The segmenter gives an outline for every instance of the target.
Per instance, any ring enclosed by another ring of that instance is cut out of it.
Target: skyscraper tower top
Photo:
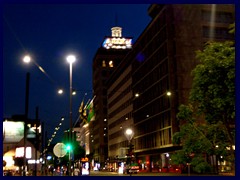
[[[122,37],[122,28],[118,26],[116,26],[111,28],[111,37],[105,37],[105,38],[102,44],[102,47],[106,49],[131,49],[132,47],[132,38],[130,37],[126,38],[128,37]]]
[[[111,29],[112,33],[112,37],[122,37],[122,28],[120,27],[112,27]]]

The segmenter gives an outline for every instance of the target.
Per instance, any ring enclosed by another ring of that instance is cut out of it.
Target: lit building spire
[[[122,37],[122,28],[120,27],[112,27],[111,29],[112,33],[112,37]]]
[[[132,38],[130,37],[128,38],[122,37],[122,28],[118,26],[116,26],[111,28],[111,33],[112,31],[111,37],[106,37],[104,41],[103,42],[102,46],[107,49],[131,49],[132,47]]]

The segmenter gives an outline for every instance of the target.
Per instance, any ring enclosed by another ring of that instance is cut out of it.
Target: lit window
[[[109,60],[109,67],[114,67],[112,59],[110,62]]]
[[[106,63],[104,59],[102,62],[102,67],[106,67]]]

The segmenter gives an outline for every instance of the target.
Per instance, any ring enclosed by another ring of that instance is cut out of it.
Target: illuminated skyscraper
[[[93,96],[95,96],[94,102],[95,116],[95,120],[91,122],[89,126],[90,138],[90,152],[93,156],[94,163],[100,163],[103,167],[108,157],[108,128],[107,105],[107,85],[106,83],[112,73],[121,62],[122,60],[131,49],[132,47],[132,37],[122,37],[122,27],[111,27],[111,36],[107,36],[105,37],[101,47],[97,51],[94,57],[93,62]]]
[[[201,50],[206,42],[210,40],[221,41],[234,39],[234,35],[228,33],[230,24],[235,22],[235,18],[234,5],[212,4],[176,5],[172,4],[164,5],[154,4],[149,7],[148,12],[152,19],[133,45],[133,50],[129,52],[122,62],[112,74],[108,82],[108,115],[109,157],[111,165],[117,167],[118,161],[124,161],[124,151],[127,147],[127,140],[124,136],[124,129],[128,126],[133,126],[134,134],[133,140],[136,162],[147,171],[154,171],[169,165],[171,154],[182,147],[172,143],[173,134],[179,130],[179,125],[176,117],[178,110],[178,105],[186,103],[188,99],[190,90],[192,86],[192,79],[191,72],[198,63],[196,59],[196,50]],[[172,92],[170,97],[169,95],[168,91]],[[138,94],[137,98],[134,94]]]

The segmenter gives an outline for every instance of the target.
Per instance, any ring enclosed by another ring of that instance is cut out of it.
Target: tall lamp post
[[[24,131],[24,146],[23,163],[23,176],[26,176],[26,164],[27,166],[26,160],[27,162],[26,155],[26,149],[27,133],[27,128],[28,114],[29,98],[29,88],[30,78],[30,74],[29,71],[26,75],[26,87],[25,104],[25,114]],[[23,62],[25,63],[29,63],[31,60],[30,56],[26,55],[25,57],[24,55]]]
[[[129,150],[128,154],[130,157],[126,158],[130,161],[129,162],[127,162],[131,164],[132,156],[132,150],[133,152],[132,145],[132,139],[134,135],[134,133],[132,129],[128,128],[127,130],[126,128],[125,135],[128,140],[129,146]],[[131,173],[130,174],[131,176]]]
[[[70,83],[70,104],[69,119],[69,142],[71,145],[72,139],[72,90],[73,92],[72,87],[72,64],[76,61],[76,57],[73,55],[68,55],[66,58],[66,59],[69,64],[69,68],[70,76],[69,75],[70,79],[69,77]],[[71,170],[71,150],[69,150],[69,166],[68,168],[69,174],[70,177],[72,173]]]

